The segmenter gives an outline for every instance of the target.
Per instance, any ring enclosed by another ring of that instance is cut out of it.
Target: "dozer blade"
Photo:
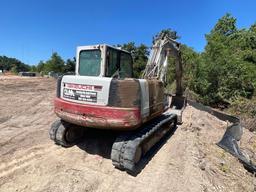
[[[187,101],[186,98],[187,97],[182,96],[170,95],[171,97],[171,102],[169,112],[177,115],[178,119],[177,123],[180,124],[182,124],[182,114],[186,106]]]
[[[234,116],[233,116],[217,111],[214,110],[209,107],[203,105],[194,101],[188,100],[188,104],[196,108],[197,109],[207,112],[213,115],[219,119],[223,121],[228,121],[232,123],[231,125],[227,127],[226,131],[220,142],[217,143],[217,145],[237,158],[238,158],[243,165],[249,172],[256,173],[256,165],[253,164],[251,160],[246,157],[240,149],[237,142],[241,139],[243,133],[243,129],[240,122],[240,119]]]

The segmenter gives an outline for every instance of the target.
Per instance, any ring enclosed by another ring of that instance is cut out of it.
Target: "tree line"
[[[190,92],[193,98],[205,104],[221,108],[225,108],[239,100],[255,98],[256,78],[256,23],[251,25],[248,29],[244,28],[240,29],[236,27],[236,20],[231,14],[227,14],[220,18],[209,33],[205,35],[206,41],[206,45],[203,52],[197,52],[183,43],[181,46],[181,53],[184,72],[183,73],[183,87]],[[137,46],[132,42],[120,46],[124,49],[131,52],[134,59],[134,71],[135,77],[139,77],[144,70],[149,52],[148,47],[143,44]],[[167,86],[170,91],[174,90],[175,82],[175,66],[172,64],[168,66],[168,75],[167,73],[168,86]],[[153,40],[162,33],[168,33],[168,35],[174,39],[179,39],[180,37],[177,32],[171,29],[164,29],[153,38]],[[251,110],[250,113],[255,116],[256,110]],[[169,63],[173,63],[174,61],[170,55]]]
[[[76,61],[75,57],[72,59],[68,59],[65,61],[59,56],[57,52],[54,52],[51,56],[51,58],[45,62],[44,61],[40,61],[37,66],[31,66],[31,71],[36,72],[38,72],[42,74],[47,74],[50,72],[61,73],[61,74],[75,71],[75,65]]]
[[[76,60],[75,57],[72,59],[68,59],[65,61],[59,56],[57,52],[54,52],[51,56],[49,60],[45,61],[41,61],[36,65],[30,65],[26,64],[15,58],[11,58],[6,56],[0,56],[0,69],[2,72],[6,71],[10,71],[13,73],[26,72],[28,71],[33,72],[37,72],[43,75],[47,74],[50,72],[61,73],[74,72],[75,70],[75,64]]]
[[[251,25],[249,29],[238,29],[236,25],[236,19],[229,14],[227,14],[221,18],[220,18],[209,34],[206,34],[207,43],[205,49],[202,53],[198,53],[189,48],[184,45],[182,51],[185,72],[186,86],[197,94],[203,102],[211,105],[220,103],[227,104],[231,103],[240,97],[248,98],[248,99],[252,98],[255,93],[256,81],[256,24]]]
[[[22,71],[29,71],[31,68],[31,66],[27,65],[15,58],[10,58],[6,56],[0,56],[0,69],[2,72],[5,71],[13,71],[11,72],[16,73]]]

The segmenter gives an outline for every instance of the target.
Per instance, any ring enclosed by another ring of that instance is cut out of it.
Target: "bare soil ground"
[[[113,167],[110,158],[109,160],[111,147],[116,135],[105,131],[90,131],[83,142],[71,148],[63,148],[53,144],[48,135],[48,130],[52,122],[57,118],[53,112],[53,99],[55,95],[55,80],[47,78],[0,77],[0,188],[0,192],[25,191],[29,192],[34,191],[64,192],[71,191],[143,191],[202,191],[206,192],[215,191],[252,191],[256,191],[256,181],[254,176],[246,171],[243,167],[234,157],[220,149],[216,144],[221,138],[225,131],[227,123],[219,120],[207,113],[199,111],[189,106],[184,111],[184,123],[151,154],[145,158],[145,166],[138,175],[132,176]],[[245,130],[240,145],[245,148],[249,156],[255,156],[256,148],[256,135],[249,131]]]

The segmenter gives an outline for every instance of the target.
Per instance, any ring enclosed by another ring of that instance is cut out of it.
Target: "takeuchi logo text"
[[[77,84],[69,83],[65,83],[64,86],[68,88],[76,89],[85,90],[89,90],[100,91],[102,90],[102,86],[96,85],[87,85]]]

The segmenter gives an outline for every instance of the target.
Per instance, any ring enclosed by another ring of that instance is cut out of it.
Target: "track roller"
[[[85,128],[74,125],[66,122],[62,120],[56,120],[52,125],[49,131],[50,139],[52,139],[55,143],[64,147],[70,147],[77,143],[82,137],[83,137]]]

